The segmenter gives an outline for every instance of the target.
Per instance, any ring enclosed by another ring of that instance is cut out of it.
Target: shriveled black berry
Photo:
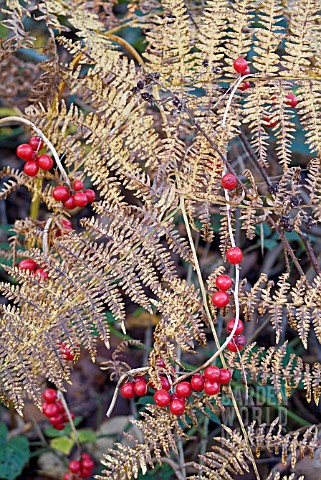
[[[209,63],[208,59],[204,59],[202,63],[203,68],[204,67],[206,67],[210,64]]]
[[[174,106],[179,107],[177,106],[181,105],[181,102],[178,97],[174,97],[173,100],[173,102]]]
[[[159,72],[155,72],[154,74],[154,78],[157,80],[160,78],[161,74]]]
[[[286,229],[291,223],[290,220],[290,218],[286,216],[284,216],[280,218],[279,225],[284,228]]]
[[[136,93],[137,93],[139,89],[135,86],[135,88],[134,86],[131,90],[131,92],[135,94]]]
[[[286,232],[292,232],[294,228],[294,225],[293,224],[289,224],[288,226],[284,228]]]
[[[219,67],[215,66],[212,68],[212,72],[217,75],[221,74],[222,73],[222,69]]]
[[[143,99],[143,100],[147,101],[151,101],[153,100],[153,96],[150,94],[146,92],[143,92],[141,95],[141,96]]]
[[[140,79],[137,83],[137,88],[139,89],[143,89],[145,85],[143,81],[141,80]]]
[[[305,224],[307,229],[311,229],[315,222],[314,221],[312,217],[311,216],[307,216],[304,220]]]
[[[291,196],[290,198],[290,202],[289,202],[291,207],[296,207],[300,205],[301,201],[301,199],[299,197],[295,196]]]
[[[273,194],[277,193],[279,189],[279,185],[277,184],[272,184],[270,185],[269,185],[267,189],[269,193]]]

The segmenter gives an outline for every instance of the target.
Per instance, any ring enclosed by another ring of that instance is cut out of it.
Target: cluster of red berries
[[[234,70],[242,76],[248,75],[251,73],[250,68],[247,62],[244,58],[240,57],[235,60],[233,64]],[[295,108],[298,104],[298,100],[295,94],[290,94],[286,95],[286,105],[291,106],[289,107]],[[271,121],[271,117],[267,116],[263,118],[267,128],[271,128],[278,124],[278,120]],[[244,91],[252,87],[249,81],[244,81],[239,88],[239,90]]]
[[[95,199],[96,195],[94,191],[90,189],[83,190],[85,186],[81,180],[75,180],[73,184],[73,189],[75,193],[72,196],[68,187],[62,185],[58,186],[53,189],[52,195],[55,200],[64,202],[64,207],[68,209],[68,210],[72,210],[77,207],[85,207],[88,203],[92,203]]]
[[[80,460],[74,460],[69,463],[69,471],[64,475],[63,480],[73,480],[91,477],[94,466],[94,462],[89,454],[85,453],[81,455]]]
[[[43,154],[39,156],[38,153],[44,146],[44,142],[37,136],[32,136],[30,139],[29,144],[22,144],[17,147],[16,152],[18,157],[26,162],[23,169],[26,175],[33,177],[37,175],[39,168],[46,171],[50,170],[54,164],[53,160],[49,155]]]
[[[242,334],[244,330],[244,325],[243,323],[239,318],[238,323],[233,337],[227,345],[227,347],[230,351],[235,352],[242,350],[243,348],[246,344],[246,337]],[[232,318],[227,324],[226,329],[229,334],[232,332],[235,324],[235,318]]]
[[[182,415],[185,410],[187,399],[192,393],[193,390],[197,392],[203,391],[209,395],[215,395],[219,393],[220,389],[220,385],[229,383],[231,379],[231,373],[226,369],[221,369],[215,366],[210,366],[205,369],[204,374],[196,374],[191,378],[191,382],[184,381],[177,384],[174,393],[170,394],[171,385],[166,376],[160,375],[161,385],[161,389],[157,390],[153,384],[149,385],[156,391],[154,395],[155,404],[160,407],[165,407],[169,406],[170,412],[175,415]],[[136,395],[145,395],[148,389],[145,377],[136,377],[133,382],[128,382],[124,383],[121,389],[121,393],[124,398],[132,398]],[[163,369],[165,365],[162,359],[158,359],[157,365]]]
[[[55,429],[59,430],[63,430],[66,426],[69,421],[68,417],[62,402],[58,399],[56,390],[49,388],[43,391],[43,397],[44,401],[42,405],[42,411],[49,419],[50,423]],[[71,413],[71,417],[74,418],[74,414]]]
[[[43,268],[39,267],[37,263],[32,259],[26,259],[19,262],[18,267],[19,269],[29,271],[33,273],[38,279],[47,279],[48,275],[47,271]]]

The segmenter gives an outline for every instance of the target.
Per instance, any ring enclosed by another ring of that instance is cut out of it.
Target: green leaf
[[[4,423],[0,423],[0,445],[1,445],[7,442],[6,441],[8,431],[7,427]]]
[[[91,429],[85,429],[81,430],[78,430],[78,437],[79,443],[95,442],[97,438],[96,433]],[[73,433],[72,436],[73,438]]]
[[[55,438],[50,441],[50,446],[54,449],[59,451],[67,455],[70,453],[74,445],[74,440],[67,436],[63,436],[61,437]]]
[[[21,436],[11,438],[9,442],[0,445],[0,478],[6,480],[15,480],[22,472],[25,465],[29,460],[30,456],[29,443],[26,438]],[[2,432],[5,430],[1,427]]]

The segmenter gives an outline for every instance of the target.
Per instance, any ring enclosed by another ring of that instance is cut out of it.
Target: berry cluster
[[[89,454],[85,453],[81,455],[80,460],[74,460],[69,463],[69,471],[64,475],[63,480],[73,480],[91,477],[94,466],[94,462]]]
[[[229,304],[230,298],[227,292],[230,288],[232,286],[232,282],[231,278],[226,275],[219,275],[216,280],[216,286],[219,290],[212,295],[212,301],[215,306],[219,308],[223,308]],[[243,255],[241,249],[237,247],[230,247],[226,253],[226,257],[229,262],[234,265],[238,264],[242,261]]]
[[[94,191],[90,189],[83,190],[85,186],[81,180],[75,180],[73,183],[73,191],[76,192],[71,195],[69,188],[63,185],[58,186],[53,189],[52,195],[55,200],[60,202],[64,202],[64,207],[68,209],[68,210],[72,210],[77,207],[85,207],[88,203],[92,203],[95,199],[96,195]]]
[[[66,426],[69,420],[62,402],[58,400],[57,393],[54,389],[49,388],[43,391],[43,399],[45,400],[42,405],[42,411],[49,419],[50,423],[55,429],[59,430],[63,430]],[[74,416],[71,412],[71,417],[74,418]]]
[[[18,267],[19,269],[24,270],[31,272],[35,275],[36,278],[41,279],[47,279],[48,275],[47,271],[43,268],[39,267],[37,263],[32,259],[26,259],[19,262]]]
[[[16,153],[18,157],[26,162],[23,169],[26,175],[33,177],[37,175],[39,168],[45,171],[49,170],[53,167],[54,163],[52,158],[46,154],[38,155],[38,153],[44,146],[44,142],[37,136],[32,136],[30,139],[29,144],[22,144],[17,147]]]
[[[169,406],[170,412],[175,415],[182,415],[185,410],[187,399],[192,393],[192,391],[199,392],[204,390],[207,395],[215,395],[219,393],[221,384],[228,384],[231,379],[231,374],[228,370],[219,368],[214,366],[210,366],[205,369],[204,374],[196,374],[192,377],[191,382],[184,381],[177,384],[174,392],[170,394],[171,387],[170,383],[165,375],[160,375],[161,389],[157,390],[156,385],[150,384],[150,387],[156,390],[154,397],[155,404],[160,407],[165,407]],[[135,394],[141,396],[146,394],[148,390],[147,382],[144,377],[135,377],[133,382],[128,382],[124,383],[121,389],[121,395],[125,398],[134,398]],[[165,365],[162,359],[158,359],[157,366],[164,368]]]

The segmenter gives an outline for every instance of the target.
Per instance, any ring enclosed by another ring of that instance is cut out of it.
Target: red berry
[[[79,478],[88,478],[92,473],[92,469],[84,469],[78,474]]]
[[[81,468],[81,466],[80,461],[76,460],[74,460],[69,463],[69,469],[72,473],[76,473],[80,472]]]
[[[53,198],[57,201],[64,201],[68,199],[69,197],[69,191],[67,187],[61,185],[54,188],[52,194]]]
[[[64,356],[65,360],[70,361],[72,361],[74,358],[74,356],[71,351],[65,344],[61,344],[61,348],[63,356]]]
[[[235,60],[234,61],[233,65],[234,69],[236,72],[241,74],[245,72],[248,67],[247,61],[244,58],[240,57]]]
[[[57,400],[56,405],[58,407],[58,411],[61,415],[61,413],[65,413],[65,409],[61,401],[58,401]]]
[[[61,222],[63,226],[63,230],[73,230],[71,221],[67,220],[62,220]],[[60,237],[62,234],[61,230],[59,228],[55,234],[55,237]],[[64,202],[64,206],[65,204],[67,202]],[[72,198],[71,196],[70,198]],[[67,201],[68,203],[68,200]]]
[[[244,325],[242,321],[240,320],[238,320],[238,324],[236,329],[235,331],[235,335],[240,335],[244,330]],[[229,333],[231,333],[235,324],[235,320],[233,317],[227,324],[226,328]]]
[[[59,412],[58,413],[58,408],[55,403],[44,403],[42,407],[43,413],[48,417],[55,417]]]
[[[224,385],[229,383],[232,377],[231,372],[227,369],[220,369],[220,373],[219,380],[218,380],[220,384],[224,384]]]
[[[147,384],[145,380],[140,380],[135,383],[134,385],[134,389],[135,393],[139,396],[143,396],[146,395],[148,388],[147,389]]]
[[[174,400],[179,400],[183,402],[185,406],[186,402],[186,398],[181,397],[175,392],[174,394],[173,392],[171,399]]]
[[[219,308],[222,308],[228,305],[230,298],[228,294],[226,292],[222,291],[217,291],[219,292],[215,292],[212,297],[212,301],[215,306]]]
[[[88,190],[84,190],[84,193],[87,197],[89,203],[90,203],[94,202],[96,197],[96,193],[91,189],[86,189]]]
[[[172,399],[172,400],[170,403],[170,409],[171,413],[175,415],[179,415],[183,414],[185,409],[185,402],[179,399]]]
[[[38,266],[36,262],[34,260],[30,259],[25,259],[27,260],[23,260],[18,264],[18,268],[22,270],[27,270],[32,271],[36,270]]]
[[[242,350],[243,348],[246,344],[246,339],[244,335],[240,335],[235,337],[227,344],[227,347],[230,351],[235,352]]]
[[[167,390],[165,391],[169,391],[171,387],[171,385],[167,377],[165,376],[160,376],[161,386],[162,384],[162,389]]]
[[[157,366],[161,368],[165,368],[165,364],[162,358],[157,358],[155,364]]]
[[[157,406],[161,407],[165,407],[170,404],[171,398],[171,397],[167,390],[163,389],[156,391],[154,395],[154,400]]]
[[[45,155],[41,155],[38,159],[38,164],[41,169],[46,171],[50,170],[53,166],[54,163],[52,158],[50,156],[43,154]]]
[[[64,220],[64,218],[61,222],[64,228],[68,229],[72,229],[72,222],[69,220]]]
[[[204,386],[204,390],[206,394],[211,395],[216,395],[220,390],[220,385],[218,382],[209,380],[206,380]]]
[[[121,395],[125,398],[129,399],[134,397],[135,396],[134,383],[132,382],[127,382],[123,384],[121,388]]]
[[[195,374],[191,379],[191,385],[194,391],[202,391],[204,387],[204,385],[205,379],[203,375],[199,374]]]
[[[34,161],[26,161],[28,162],[24,165],[23,170],[26,175],[32,177],[36,176],[39,170],[39,168],[38,164]]]
[[[144,381],[146,384],[146,380],[145,376],[141,375],[138,375],[134,376],[134,383],[137,383],[139,381]]]
[[[285,102],[285,103],[293,108],[294,108],[298,105],[298,101],[297,97],[293,94],[289,94],[285,97],[288,99],[289,99],[289,100]]]
[[[77,193],[73,195],[73,198],[76,206],[81,207],[85,207],[88,203],[88,199],[85,193],[83,192],[77,192]]]
[[[50,419],[49,420],[51,425],[55,426],[60,425],[64,423],[64,418],[61,414],[57,414],[57,415],[50,417]]]
[[[233,283],[231,278],[229,276],[225,275],[219,275],[216,279],[216,287],[220,290],[225,291],[231,288],[232,284]]]
[[[71,472],[68,472],[64,474],[63,480],[73,480],[73,476]]]
[[[240,89],[238,90],[244,91],[250,88],[251,88],[251,86],[250,82],[244,81],[238,88]]]
[[[39,139],[41,138],[37,136],[32,136],[29,141],[29,145],[31,146],[33,150],[38,152],[40,150],[44,147],[44,143],[43,140]]]
[[[35,151],[33,149],[31,145],[27,144],[22,144],[17,147],[16,152],[17,156],[21,159],[27,161],[31,161],[35,159],[37,155]]]
[[[186,398],[190,396],[192,392],[192,388],[190,383],[185,381],[178,384],[177,383],[176,389],[176,393],[181,397]]]
[[[221,180],[221,185],[224,189],[228,190],[232,190],[236,188],[238,182],[236,176],[233,174],[229,173],[224,175],[223,176]]]
[[[80,191],[84,188],[84,184],[83,182],[79,180],[75,180],[73,184],[73,189],[76,191]]]
[[[37,268],[39,269],[35,270],[34,275],[39,279],[47,279],[48,277],[48,272],[43,268]]]
[[[242,251],[240,248],[236,247],[232,247],[228,249],[226,253],[226,257],[229,263],[233,264],[238,264],[242,261],[243,257]]]
[[[68,209],[68,210],[72,210],[76,208],[76,205],[73,197],[71,196],[65,201],[64,202],[64,207]]]
[[[55,425],[54,429],[55,427],[55,429],[60,431],[65,429],[66,425],[65,423],[62,423],[58,425]]]
[[[87,453],[83,453],[81,456],[82,459],[91,459],[91,456]]]
[[[235,344],[239,347],[237,348],[242,349],[247,343],[246,337],[243,335],[239,335],[234,338]]]
[[[91,470],[94,466],[94,462],[87,453],[88,457],[85,457],[82,455],[81,465],[83,469]]]
[[[273,121],[272,120],[269,116],[267,116],[263,118],[263,120],[265,123],[266,128],[272,128],[278,124],[278,120],[277,119]]]
[[[167,377],[163,375],[162,374],[159,378],[161,383],[161,389],[163,389],[169,391],[171,387],[171,385]],[[152,382],[149,383],[149,384],[152,389],[156,390],[158,389],[154,383]]]
[[[206,380],[214,381],[218,382],[219,377],[220,375],[220,371],[219,367],[215,366],[208,366],[204,371],[204,376]]]
[[[44,400],[49,403],[55,403],[57,399],[57,394],[56,390],[49,388],[47,389],[45,389],[42,396],[43,396]]]
[[[249,75],[251,72],[250,68],[248,65],[245,71],[241,73],[241,76]]]

